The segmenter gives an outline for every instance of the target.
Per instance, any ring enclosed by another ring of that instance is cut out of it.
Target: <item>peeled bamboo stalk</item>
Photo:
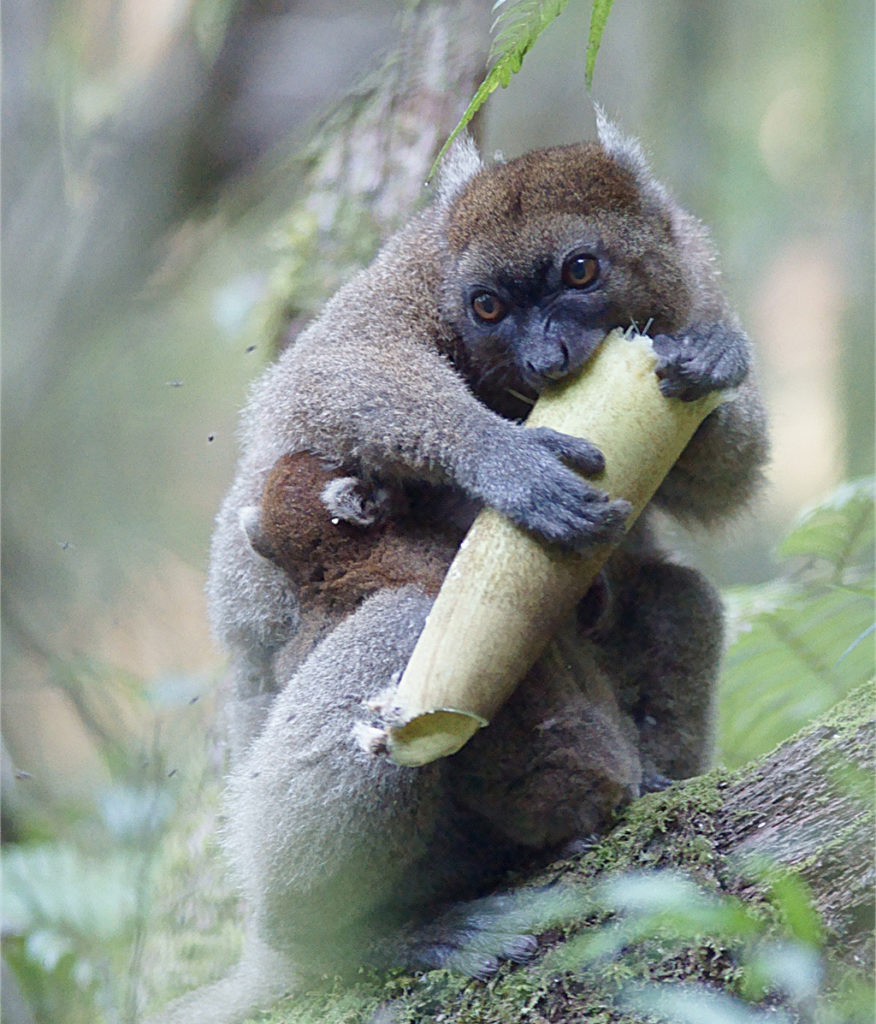
[[[488,508],[481,511],[450,567],[398,687],[386,740],[389,756],[396,764],[417,766],[457,752],[495,714],[542,652],[557,629],[585,593],[611,553],[612,545],[600,545],[581,555],[543,542]],[[595,482],[612,496],[626,498],[634,507],[625,527],[631,527],[702,421],[728,395],[715,392],[691,403],[662,396],[654,369],[657,360],[648,338],[616,331],[609,335],[579,376],[544,390],[527,421],[527,426],[544,426],[593,441],[606,457],[605,473]]]

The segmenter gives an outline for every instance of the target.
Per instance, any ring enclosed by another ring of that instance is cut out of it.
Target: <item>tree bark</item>
[[[847,963],[873,965],[874,955],[873,915],[875,874],[873,793],[874,747],[874,695],[872,685],[859,689],[816,725],[778,747],[772,754],[738,771],[722,790],[722,804],[715,816],[715,842],[717,851],[727,863],[759,853],[800,872],[811,890],[814,905],[827,929],[829,943]],[[746,897],[753,889],[738,879],[739,894]]]
[[[483,74],[489,47],[489,5],[482,0],[422,0],[410,4],[404,18],[402,47],[322,120],[304,147],[275,165],[263,176],[256,190],[285,198],[284,212],[280,213],[280,234],[288,237],[288,259],[281,258],[274,274],[275,290],[267,306],[268,320],[262,327],[281,349],[315,314],[326,300],[358,267],[369,262],[380,241],[399,228],[429,195],[424,186],[436,155],[458,121]]]

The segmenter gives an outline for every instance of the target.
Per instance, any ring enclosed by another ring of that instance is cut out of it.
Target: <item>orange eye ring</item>
[[[474,313],[479,320],[488,323],[498,323],[506,314],[506,307],[503,301],[492,292],[484,291],[478,293],[472,297],[471,306]]]
[[[562,268],[562,280],[567,287],[579,289],[585,288],[591,285],[597,280],[599,273],[599,263],[596,257],[589,254],[578,254],[567,259]]]

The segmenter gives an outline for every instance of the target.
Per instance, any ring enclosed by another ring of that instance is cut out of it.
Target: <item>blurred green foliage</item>
[[[853,688],[872,677],[874,670],[874,478],[866,478],[843,485],[819,504],[805,510],[777,550],[788,567],[780,578],[754,587],[729,589],[726,594],[732,642],[725,660],[720,697],[718,756],[728,766],[737,766],[771,748],[833,705]]]
[[[210,965],[231,960],[240,945],[236,900],[226,881],[215,838],[219,777],[216,750],[220,749],[210,709],[196,699],[208,681],[196,678],[158,680],[148,705],[154,728],[151,745],[143,746],[116,723],[98,741],[111,781],[93,791],[91,802],[70,807],[59,839],[44,830],[42,837],[3,847],[3,914],[4,955],[37,1022],[49,1024],[109,1024],[139,1020],[146,964],[172,986],[179,970],[189,979],[191,955]],[[199,920],[208,940],[200,942],[184,930]],[[151,949],[155,920],[162,920],[162,945]],[[234,920],[233,935],[226,934],[225,923]],[[162,883],[173,886],[171,896]]]
[[[616,979],[619,1008],[672,1024],[787,1024],[805,1022],[824,1024],[866,1024],[873,994],[866,977],[858,975],[850,984],[848,971],[835,968],[824,955],[824,934],[805,883],[796,874],[762,862],[749,865],[749,875],[763,886],[765,903],[749,905],[734,896],[709,892],[690,877],[669,870],[614,875],[596,885],[577,918],[598,915],[604,923],[589,928],[548,957],[543,967],[547,973],[556,969],[594,971]],[[669,979],[662,983],[641,981],[643,963],[671,962],[673,955],[698,946],[731,953],[736,973],[730,992]],[[770,1004],[770,997],[780,997],[784,1010]],[[843,987],[843,995],[836,1000],[829,994]]]

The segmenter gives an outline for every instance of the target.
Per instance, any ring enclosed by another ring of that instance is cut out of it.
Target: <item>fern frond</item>
[[[592,9],[586,56],[585,73],[585,82],[588,92],[591,88],[596,59],[607,20],[612,7],[613,0],[594,0]]]
[[[510,80],[511,75],[519,70],[525,56],[544,29],[560,14],[569,0],[519,0],[511,4],[506,0],[495,0],[493,11],[499,11],[491,28],[494,38],[489,57],[490,73],[498,71],[500,84],[504,87]]]
[[[847,568],[863,561],[872,564],[874,541],[873,507],[876,496],[876,482],[872,476],[844,483],[825,501],[808,508],[801,512],[791,534],[780,545],[778,553],[782,558],[797,557],[810,560],[820,559],[833,565],[837,580]]]
[[[506,87],[513,75],[519,71],[526,55],[544,30],[559,16],[569,0],[496,0],[492,8],[497,14],[492,27],[494,38],[488,61],[489,70],[465,111],[436,158],[429,174],[431,179],[439,162],[452,143],[468,124],[490,95],[499,87]],[[613,0],[594,0],[588,42],[585,78],[588,89],[591,85],[594,64],[604,28]]]

